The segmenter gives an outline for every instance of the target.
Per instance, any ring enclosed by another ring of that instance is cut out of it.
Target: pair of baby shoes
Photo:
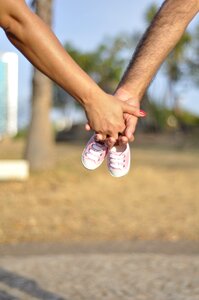
[[[82,154],[82,162],[85,168],[89,169],[90,170],[94,170],[98,168],[103,162],[107,157],[107,163],[108,169],[111,175],[115,177],[121,177],[125,175],[129,172],[130,166],[130,149],[129,144],[123,145],[114,146],[113,148],[109,149],[107,145],[105,143],[101,142],[97,142],[95,139],[95,135],[93,135],[88,142]]]

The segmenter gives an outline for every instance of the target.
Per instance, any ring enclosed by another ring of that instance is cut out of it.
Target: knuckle
[[[107,132],[107,135],[110,136],[114,135],[114,131],[109,129]]]

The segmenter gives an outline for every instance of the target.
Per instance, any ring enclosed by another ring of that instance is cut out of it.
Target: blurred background
[[[0,244],[14,244],[24,242],[42,242],[136,240],[164,240],[171,241],[199,239],[199,206],[198,197],[199,159],[198,155],[199,113],[198,89],[199,75],[198,55],[199,51],[199,27],[195,19],[161,68],[142,101],[142,108],[148,112],[148,118],[140,121],[136,134],[136,140],[132,145],[132,165],[129,175],[120,179],[114,179],[108,173],[105,162],[99,170],[92,172],[85,170],[81,163],[81,153],[90,134],[84,131],[85,117],[83,110],[69,95],[32,67],[28,61],[10,44],[1,31],[0,60],[0,179]],[[63,1],[59,0],[47,1],[43,7],[38,0],[31,6],[31,1],[26,1],[53,29],[59,39],[66,49],[82,68],[106,91],[112,93],[116,87],[125,69],[140,38],[149,24],[162,1],[151,1],[145,0],[133,2],[127,0],[119,1]],[[22,180],[6,180],[7,168],[8,163],[12,174],[21,172],[16,162],[26,163],[25,176],[17,178]]]

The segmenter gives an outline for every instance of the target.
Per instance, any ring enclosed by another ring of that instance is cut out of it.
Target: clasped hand
[[[134,140],[134,133],[136,128],[137,122],[139,117],[145,117],[146,113],[140,110],[140,101],[133,99],[129,93],[121,89],[119,89],[114,96],[109,95],[105,93],[106,96],[98,102],[95,99],[93,106],[88,107],[85,109],[87,114],[88,122],[86,125],[86,130],[94,130],[96,133],[96,141],[105,141],[109,148],[113,147],[116,143],[125,144]]]

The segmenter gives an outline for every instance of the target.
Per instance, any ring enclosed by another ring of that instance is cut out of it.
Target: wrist
[[[100,89],[98,85],[90,87],[89,87],[82,98],[81,99],[81,103],[85,110],[88,107],[95,105],[96,105],[97,102],[104,97],[104,91]]]
[[[127,86],[123,86],[121,87],[120,87],[116,90],[115,95],[119,97],[122,100],[132,99],[136,101],[140,102],[142,97],[141,94],[132,89],[132,87],[130,88]]]

